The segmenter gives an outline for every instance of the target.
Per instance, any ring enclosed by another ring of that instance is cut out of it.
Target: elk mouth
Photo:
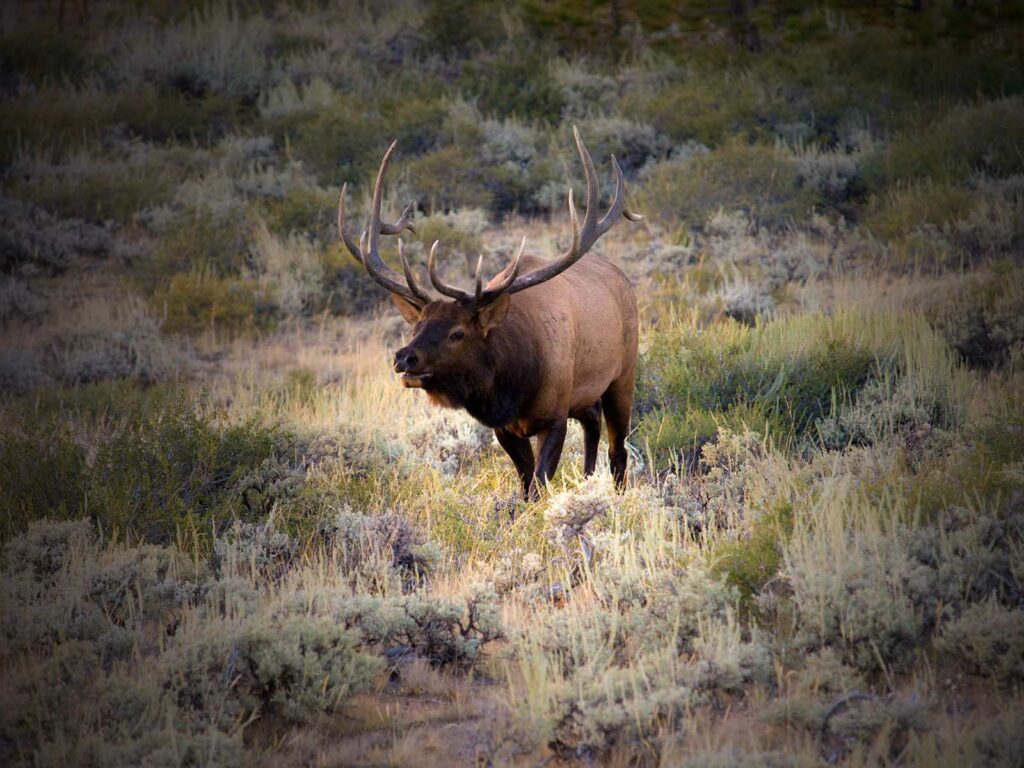
[[[415,374],[413,373],[405,372],[400,375],[400,379],[404,387],[409,388],[422,388],[425,382],[431,378],[432,374],[428,372]]]

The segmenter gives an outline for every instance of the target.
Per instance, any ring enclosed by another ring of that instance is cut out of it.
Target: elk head
[[[559,258],[520,276],[525,236],[511,263],[485,285],[481,273],[482,255],[477,263],[474,291],[468,292],[444,283],[437,274],[437,240],[431,247],[428,260],[428,278],[437,292],[451,300],[434,300],[418,285],[399,238],[398,250],[403,272],[401,276],[381,259],[378,252],[379,234],[397,235],[404,229],[414,230],[409,220],[413,204],[408,205],[395,224],[380,221],[383,178],[398,143],[394,141],[385,153],[376,180],[368,225],[357,244],[346,230],[345,211],[346,184],[342,189],[338,214],[338,231],[349,252],[362,264],[373,279],[391,293],[394,302],[404,319],[414,327],[414,339],[395,354],[394,367],[404,386],[425,389],[446,405],[462,405],[469,389],[484,387],[495,369],[494,350],[488,342],[491,332],[508,318],[511,295],[549,280],[574,265],[621,215],[634,222],[642,217],[625,208],[623,175],[616,158],[611,157],[616,183],[614,199],[605,215],[598,220],[598,183],[592,159],[575,126],[574,137],[586,177],[586,209],[582,223],[578,217],[571,188],[568,193],[568,208],[573,235],[570,247]]]

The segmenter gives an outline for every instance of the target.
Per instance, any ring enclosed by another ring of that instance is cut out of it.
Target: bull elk
[[[573,132],[586,177],[586,209],[581,225],[569,187],[568,207],[572,230],[572,245],[553,262],[523,254],[525,237],[511,263],[485,285],[481,275],[482,256],[477,263],[474,289],[468,292],[443,282],[437,271],[437,242],[429,249],[428,274],[433,287],[448,300],[433,300],[418,284],[398,239],[403,276],[386,264],[377,252],[380,235],[397,235],[410,226],[411,203],[394,224],[381,221],[382,184],[397,141],[385,153],[377,176],[368,226],[356,244],[346,227],[344,185],[339,202],[338,229],[345,246],[376,282],[388,290],[403,319],[414,326],[412,342],[395,352],[394,367],[405,387],[422,389],[435,405],[464,409],[493,432],[514,463],[527,498],[534,497],[557,469],[570,417],[581,423],[584,433],[584,473],[590,475],[595,469],[603,413],[608,430],[610,467],[617,485],[624,484],[627,460],[625,440],[629,432],[636,371],[638,324],[635,295],[627,278],[618,268],[599,256],[580,259],[621,215],[632,222],[642,218],[625,207],[623,171],[612,156],[616,192],[607,213],[598,220],[598,183],[591,156],[575,128]],[[536,459],[529,438],[538,437],[539,451]]]

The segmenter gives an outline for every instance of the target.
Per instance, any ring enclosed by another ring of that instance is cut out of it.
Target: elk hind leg
[[[582,425],[584,437],[584,475],[589,476],[595,471],[596,467],[597,454],[601,432],[601,404],[599,400],[592,406],[574,414],[574,418]]]
[[[613,382],[601,398],[601,402],[608,431],[609,446],[608,451],[609,464],[617,487],[624,487],[626,477],[627,453],[625,442],[629,434],[635,379],[635,370]]]

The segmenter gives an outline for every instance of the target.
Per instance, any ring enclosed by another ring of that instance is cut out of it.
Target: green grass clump
[[[97,516],[108,530],[116,529],[156,542],[171,542],[180,532],[209,537],[212,523],[228,524],[238,509],[233,486],[248,473],[275,456],[286,436],[253,420],[239,424],[220,425],[212,415],[201,412],[179,395],[159,404],[156,409],[128,416],[120,429],[98,446],[91,470],[90,514]]]
[[[68,419],[56,423],[46,416],[25,418],[4,432],[0,446],[3,457],[3,532],[5,539],[34,520],[53,517],[75,518],[87,515],[99,521],[102,530],[167,544],[183,533],[209,537],[214,520],[223,525],[244,508],[234,486],[248,473],[276,455],[288,441],[285,434],[252,420],[238,424],[224,424],[192,403],[180,391],[157,390],[150,398],[137,399],[133,405],[118,403],[117,427],[105,431],[89,451],[72,433]],[[99,423],[108,423],[113,413],[103,408]]]
[[[772,434],[783,434],[787,423],[777,414],[772,413],[757,403],[735,402],[723,408],[703,408],[696,404],[690,403],[680,408],[670,407],[660,407],[643,417],[638,426],[633,439],[658,466],[667,466],[678,461],[683,468],[691,471],[696,468],[704,445],[715,439],[721,428],[738,431],[748,428]]]
[[[142,265],[137,274],[145,289],[152,291],[169,278],[179,277],[181,273],[198,272],[214,277],[237,276],[249,257],[252,223],[248,216],[236,214],[216,215],[208,211],[197,211],[185,215],[174,221],[162,235],[151,259]]]
[[[694,318],[676,321],[658,334],[643,357],[638,403],[641,410],[656,406],[661,410],[644,418],[654,422],[640,427],[663,456],[675,450],[686,456],[709,431],[712,424],[740,420],[755,429],[764,429],[778,445],[789,445],[800,438],[815,438],[819,421],[852,404],[869,383],[905,377],[919,398],[934,403],[932,412],[943,424],[954,418],[949,402],[954,395],[955,364],[947,347],[919,317],[874,316],[857,313],[839,313],[832,316],[796,316],[781,318],[751,328],[729,321],[699,328]]]
[[[129,222],[137,211],[168,202],[173,194],[172,173],[157,173],[156,179],[143,169],[130,169],[111,163],[98,162],[81,166],[54,167],[53,171],[39,174],[13,185],[14,195],[43,207],[61,217],[73,217],[101,223],[105,221]]]
[[[717,540],[712,549],[712,573],[723,577],[728,584],[736,589],[745,608],[754,610],[753,600],[770,580],[776,577],[783,563],[782,543],[791,535],[793,524],[792,505],[782,501],[774,507],[754,519],[741,537],[733,539],[725,538]]]
[[[172,140],[209,142],[225,135],[245,121],[251,112],[236,100],[223,94],[209,93],[202,96],[193,96],[166,89],[158,89],[147,86],[136,91],[117,94],[112,100],[110,123],[123,125],[129,135],[156,143]]]

